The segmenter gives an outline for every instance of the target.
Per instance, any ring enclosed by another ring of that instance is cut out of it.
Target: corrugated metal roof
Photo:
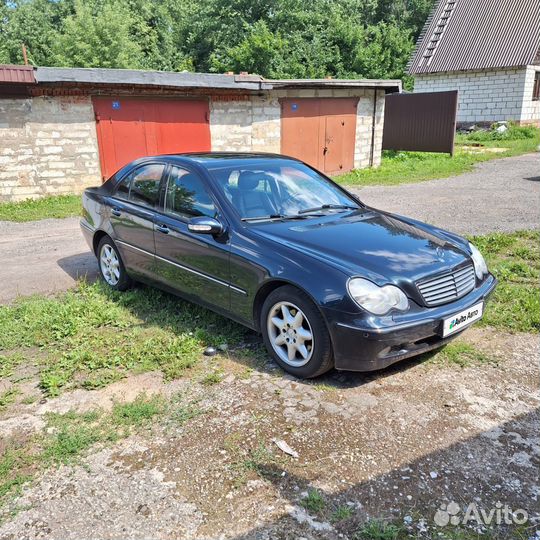
[[[0,65],[0,83],[32,84],[36,84],[36,80],[34,76],[34,70],[33,66],[19,65]]]
[[[540,47],[540,0],[439,0],[422,31],[407,70],[412,74],[525,66],[534,63]]]

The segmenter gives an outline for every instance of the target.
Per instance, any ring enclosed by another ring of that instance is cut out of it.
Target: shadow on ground
[[[89,251],[61,258],[56,262],[60,268],[74,280],[85,279],[90,282],[97,280],[99,276],[99,272],[96,259],[92,253]]]
[[[439,538],[442,531],[451,538],[468,539],[479,538],[482,530],[491,529],[489,539],[505,539],[528,538],[533,536],[540,520],[538,498],[540,458],[534,447],[534,433],[540,422],[539,408],[529,413],[445,448],[429,453],[418,459],[399,466],[385,474],[354,484],[344,481],[344,489],[332,492],[319,491],[323,498],[322,509],[306,511],[301,504],[299,495],[312,491],[314,478],[291,473],[284,468],[269,466],[262,468],[260,473],[292,507],[287,516],[260,526],[233,538],[237,540],[252,540],[260,538],[298,538],[302,533],[311,538],[349,537],[368,519],[380,519],[401,524],[407,530],[404,521],[413,520],[408,530],[417,538]],[[350,508],[350,516],[336,522],[335,516],[342,508]],[[469,528],[469,536],[455,534],[459,528]],[[376,536],[376,538],[399,538],[392,536]],[[505,517],[505,506],[512,510]],[[483,510],[489,519],[481,518]],[[450,506],[453,515],[445,511]],[[480,524],[475,520],[478,515],[481,520]]]

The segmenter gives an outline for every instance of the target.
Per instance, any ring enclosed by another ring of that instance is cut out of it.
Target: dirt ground
[[[386,518],[405,524],[417,538],[437,538],[442,529],[434,521],[436,510],[455,501],[462,509],[471,503],[488,510],[500,503],[528,512],[530,538],[538,527],[540,451],[538,377],[539,337],[472,328],[458,339],[483,345],[483,351],[492,361],[463,368],[432,362],[429,357],[407,362],[377,374],[332,373],[311,383],[292,379],[270,362],[246,371],[251,364],[235,350],[206,361],[219,364],[226,374],[221,382],[209,387],[188,378],[165,383],[159,373],[139,374],[96,391],[79,390],[36,403],[15,405],[0,417],[0,439],[23,438],[43,428],[46,412],[88,411],[96,407],[110,408],[115,400],[132,400],[138,393],[191,396],[203,413],[185,423],[156,422],[151,429],[113,445],[99,446],[77,464],[49,470],[24,489],[21,495],[1,511],[0,539],[50,539],[112,538],[342,539],[352,538],[360,523],[372,518]],[[305,509],[302,501],[313,488],[324,497],[321,509]],[[285,441],[298,457],[280,451],[275,441]],[[498,538],[517,538],[503,526],[497,529]],[[336,520],[336,509],[348,508],[345,519]],[[38,392],[31,378],[23,392]]]

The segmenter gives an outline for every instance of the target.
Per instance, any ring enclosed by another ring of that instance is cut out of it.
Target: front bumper
[[[394,319],[390,317],[380,318],[360,318],[360,314],[348,314],[329,309],[324,310],[329,325],[334,351],[335,367],[339,370],[362,371],[372,371],[384,368],[398,361],[441,347],[459,335],[462,330],[443,339],[442,334],[443,320],[482,301],[486,302],[496,286],[497,280],[491,274],[476,289],[455,302],[434,308],[422,308]]]

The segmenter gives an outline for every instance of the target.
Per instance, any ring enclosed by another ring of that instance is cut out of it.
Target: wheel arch
[[[109,236],[105,231],[101,230],[97,230],[94,234],[92,242],[93,250],[94,253],[97,257],[97,251],[99,244],[103,237],[108,236]]]
[[[287,286],[288,285],[294,287],[306,295],[313,302],[328,327],[328,323],[324,314],[320,308],[319,304],[313,296],[307,291],[296,283],[285,279],[275,278],[266,281],[260,286],[255,295],[255,298],[253,304],[253,319],[256,330],[260,332],[261,331],[260,324],[260,319],[262,308],[267,297],[275,290],[283,286]]]

